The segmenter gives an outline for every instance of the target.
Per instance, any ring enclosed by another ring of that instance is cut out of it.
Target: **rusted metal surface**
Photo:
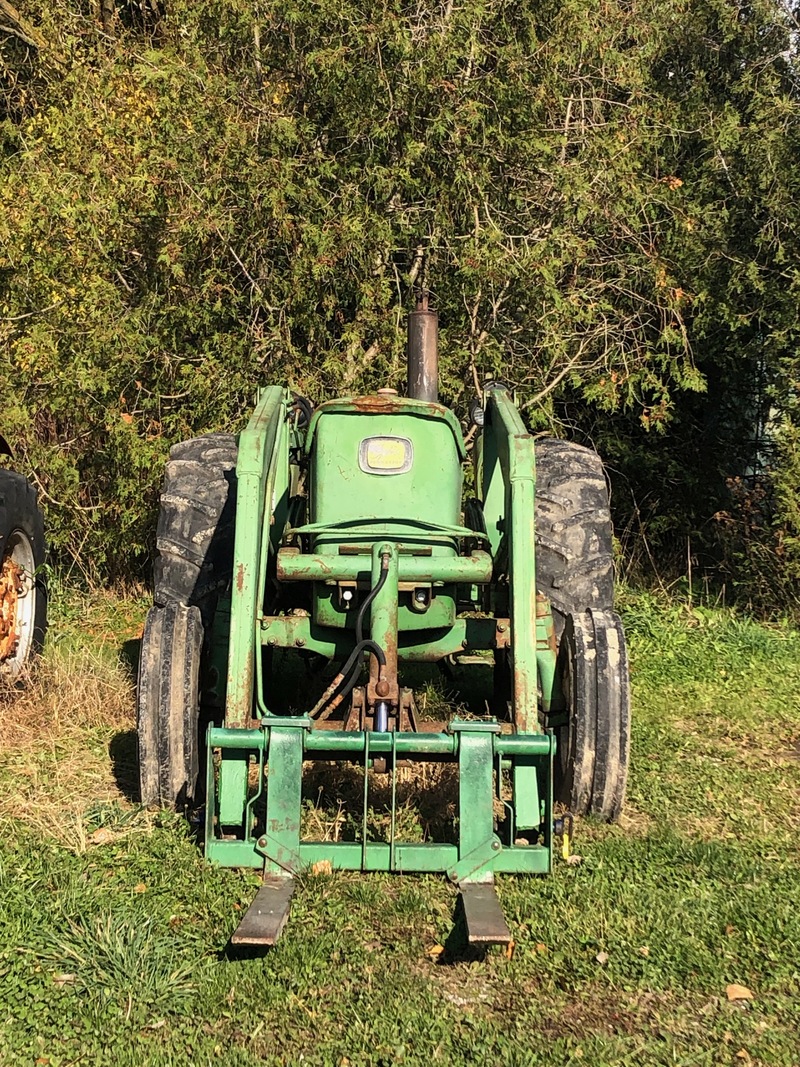
[[[511,626],[509,618],[499,618],[496,620],[495,637],[495,642],[494,647],[499,650],[500,649],[511,647]]]
[[[368,718],[366,726],[362,725],[364,692],[363,687],[357,687],[353,692],[352,704],[344,721],[329,719],[324,720],[317,719],[314,723],[314,730],[333,731],[358,731],[370,728],[371,722]],[[446,732],[448,727],[448,720],[421,720],[415,719],[412,729],[404,727],[402,732],[431,733],[436,734]],[[411,692],[410,690],[402,690],[400,694]]]
[[[346,718],[344,726],[345,730],[362,730],[367,728],[365,713],[366,705],[366,691],[364,686],[359,687],[355,687],[352,693],[352,698],[351,705]]]
[[[398,553],[395,544],[387,543],[373,546],[372,557],[372,587],[377,590],[369,612],[370,636],[384,652],[385,663],[379,664],[376,657],[370,658],[370,675],[367,690],[367,707],[374,714],[375,705],[383,701],[390,706],[390,716],[395,717],[399,704],[398,664]],[[381,575],[385,578],[381,587]]]
[[[342,702],[344,694],[340,693],[334,698],[334,694],[338,688],[344,681],[344,674],[339,671],[316,704],[309,713],[310,718],[318,718],[318,721],[324,721],[330,718]]]
[[[15,654],[19,638],[17,623],[18,598],[23,591],[23,571],[14,561],[11,556],[7,556],[3,561],[0,573],[0,662]]]
[[[325,690],[317,702],[308,714],[310,718],[315,718],[322,723],[326,719],[330,719],[338,706],[345,697],[341,692],[334,698],[334,693],[345,679],[345,676],[339,671],[332,683]]]
[[[398,729],[401,731],[417,732],[416,711],[413,689],[403,687],[400,691],[399,722]]]
[[[357,411],[368,414],[377,413],[381,414],[394,413],[400,410],[402,406],[397,395],[391,396],[381,393],[353,397],[350,402]]]

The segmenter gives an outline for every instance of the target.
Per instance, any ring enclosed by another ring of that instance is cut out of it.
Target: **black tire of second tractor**
[[[47,589],[43,573],[46,556],[46,547],[43,518],[34,486],[19,472],[4,469],[0,471],[0,564],[12,553],[14,543],[23,538],[32,559],[33,574],[27,576],[27,595],[33,596],[33,604],[28,622],[30,629],[26,640],[18,645],[17,652],[0,665],[0,673],[16,684],[24,679],[31,660],[41,651],[47,627]]]
[[[203,766],[200,739],[202,688],[202,666],[219,594],[225,590],[231,581],[235,517],[237,442],[231,434],[211,434],[174,445],[166,466],[157,528],[154,601],[145,625],[140,656],[137,696],[141,803],[180,810],[195,806],[202,797],[198,770]]]

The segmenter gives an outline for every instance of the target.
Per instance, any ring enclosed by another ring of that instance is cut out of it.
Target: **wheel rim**
[[[0,570],[0,672],[13,680],[20,674],[30,654],[34,639],[37,591],[34,573],[35,565],[33,546],[27,535],[22,530],[14,530],[8,539]]]

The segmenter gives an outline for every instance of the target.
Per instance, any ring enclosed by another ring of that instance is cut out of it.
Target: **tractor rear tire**
[[[146,619],[140,654],[138,682],[138,733],[141,803],[147,807],[164,807],[179,811],[194,805],[198,796],[199,747],[200,669],[204,634],[201,613],[197,607],[172,603],[151,608]]]
[[[202,756],[200,736],[204,673],[218,596],[229,585],[232,573],[236,494],[237,441],[231,434],[211,434],[173,446],[166,466],[157,529],[154,605],[148,615],[142,642],[137,694],[141,800],[147,806],[160,806],[182,810],[197,803],[202,791],[198,779]]]
[[[574,442],[546,438],[535,441],[536,468],[535,541],[537,590],[548,597],[553,608],[556,631],[560,634],[566,616],[591,609],[604,610],[613,608],[614,592],[613,532],[607,486],[601,459],[597,453]]]
[[[623,806],[626,788],[630,741],[630,705],[628,661],[624,633],[620,619],[613,611],[589,611],[567,617],[559,651],[559,669],[568,712],[568,723],[558,729],[555,774],[555,797],[575,814],[595,816],[607,822],[617,822]]]
[[[21,474],[7,470],[0,470],[0,588],[2,592],[0,603],[0,677],[14,683],[20,681],[31,660],[42,649],[47,623],[47,591],[42,572],[46,552],[43,517],[38,506],[36,490]]]
[[[236,479],[237,445],[235,436],[224,434],[211,434],[174,445],[166,466],[157,528],[154,601],[158,606],[172,602],[199,605],[206,615],[207,607],[228,584],[231,578],[236,498]]]

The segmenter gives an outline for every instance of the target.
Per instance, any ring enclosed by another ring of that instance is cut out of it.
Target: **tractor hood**
[[[400,415],[444,422],[450,429],[461,461],[466,460],[466,451],[460,426],[454,414],[447,408],[441,404],[398,396],[392,390],[368,395],[330,400],[319,405],[314,414],[306,434],[305,449],[307,453],[311,453],[320,419],[328,415],[347,415],[358,416],[381,415]]]

